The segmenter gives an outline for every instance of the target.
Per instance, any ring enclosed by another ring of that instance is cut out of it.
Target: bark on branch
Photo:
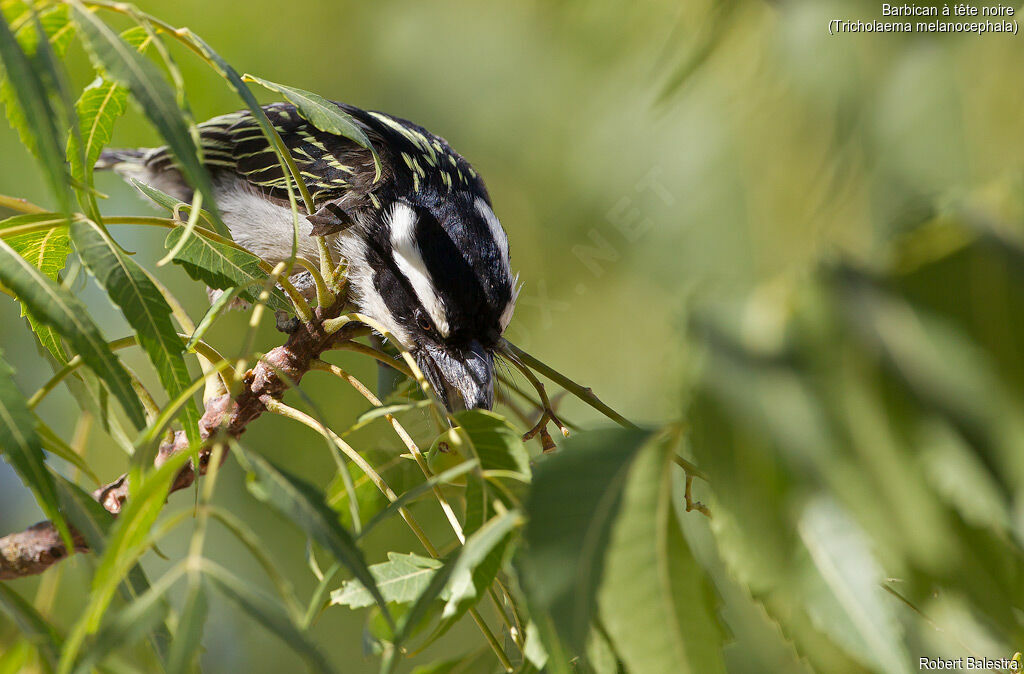
[[[205,405],[205,412],[199,423],[201,436],[205,442],[219,430],[237,439],[249,424],[267,410],[260,398],[265,396],[280,400],[287,388],[298,383],[310,367],[312,361],[341,342],[351,338],[362,326],[352,323],[333,335],[327,335],[322,328],[323,321],[340,315],[343,306],[340,301],[326,310],[315,309],[313,320],[290,335],[285,344],[272,349],[246,374],[240,393],[233,398],[225,394],[208,400]],[[41,573],[69,555],[52,522],[43,521],[23,531],[0,538],[0,580],[7,580]],[[95,499],[113,515],[119,513],[128,496],[128,477],[123,475],[92,493]],[[188,449],[188,442],[183,431],[177,431],[172,440],[160,445],[155,462],[158,467],[174,454]],[[170,488],[171,492],[189,487],[196,479],[197,471],[190,461],[177,475]],[[198,474],[204,475],[211,448],[205,445],[200,451]],[[85,552],[89,549],[81,535],[72,529],[76,552]]]

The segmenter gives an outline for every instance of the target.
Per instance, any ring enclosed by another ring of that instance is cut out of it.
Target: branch
[[[199,423],[200,434],[206,444],[199,451],[199,475],[205,474],[212,446],[210,438],[221,432],[237,439],[250,423],[267,411],[261,398],[266,397],[279,400],[292,383],[297,384],[322,353],[351,338],[364,327],[355,322],[331,335],[323,329],[323,321],[339,316],[343,308],[341,301],[326,309],[315,308],[313,321],[301,325],[286,341],[263,356],[245,376],[239,393],[233,397],[226,394],[209,399],[205,405],[205,412]],[[0,580],[7,580],[41,573],[69,555],[53,523],[43,521],[23,531],[0,538]],[[126,474],[93,492],[93,496],[112,516],[119,513],[129,495],[128,478]],[[190,450],[184,431],[177,431],[172,439],[160,445],[155,463],[158,467],[177,453]],[[190,461],[176,476],[170,488],[171,493],[192,486],[198,474]],[[72,529],[76,552],[88,552],[88,546],[80,533]]]

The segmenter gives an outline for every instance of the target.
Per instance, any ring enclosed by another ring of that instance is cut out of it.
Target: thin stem
[[[344,380],[354,388],[368,401],[375,407],[382,407],[383,403],[357,378],[335,365],[317,359],[311,362],[311,368],[330,373]],[[385,414],[385,418],[389,421],[396,433],[413,456],[425,477],[429,480],[433,475],[421,450],[404,428],[392,414]],[[435,485],[431,488],[460,543],[465,543],[465,536],[460,523],[453,509],[442,492],[440,485]]]
[[[23,213],[42,213],[47,212],[45,209],[25,199],[13,197],[5,195],[0,195],[0,206],[12,210]]]
[[[171,308],[173,316],[184,334],[178,334],[187,341],[196,330],[196,326],[184,308],[173,294],[149,272],[144,270],[147,276],[160,292]],[[220,377],[207,379],[208,384],[203,397],[204,401],[227,392],[226,385]],[[213,368],[213,362],[202,352],[206,349],[192,348],[197,355],[197,360],[201,370],[204,374],[208,374]]]
[[[501,645],[496,638],[479,613],[475,608],[470,608],[469,613],[481,631],[498,658],[506,672],[513,672],[514,668],[505,653]]]
[[[587,404],[622,426],[629,428],[637,428],[637,426],[625,418],[600,400],[589,387],[582,386],[506,340],[502,340],[502,346],[506,353],[512,353],[526,365],[544,375]]]
[[[313,316],[312,311],[304,296],[288,281],[284,278],[285,262],[277,264],[270,273],[271,279],[283,288],[291,301],[298,317],[304,323],[311,323]],[[257,309],[265,305],[273,286],[268,283],[258,298]],[[254,316],[258,313],[254,309]],[[258,317],[255,321],[258,325]]]
[[[523,436],[523,440],[528,440],[538,433],[542,433],[549,419],[557,425],[564,436],[569,438],[569,430],[560,420],[554,411],[544,386],[530,369],[513,353],[506,352],[502,354],[518,369],[522,372],[537,392],[542,404],[542,415],[536,426],[529,431]]]
[[[382,407],[381,401],[357,378],[335,365],[316,359],[310,363],[311,369],[327,372],[344,380],[354,388],[369,402],[376,407]],[[432,475],[420,450],[401,424],[389,413],[384,416],[390,422],[396,433],[416,459],[426,477],[429,481]],[[460,544],[465,544],[465,535],[458,519],[438,485],[433,485],[432,490],[453,529]],[[512,629],[512,625],[493,589],[489,588],[489,595],[502,619]],[[490,630],[477,613],[474,618],[487,638]],[[499,644],[496,652],[501,660],[504,653]],[[503,665],[507,662],[507,658],[502,660]],[[494,639],[492,647],[498,642]]]
[[[310,273],[314,281],[317,297],[318,306],[325,309],[333,305],[336,299],[334,293],[329,289],[320,269],[304,258],[300,257],[296,257],[296,262]]]
[[[332,252],[325,237],[317,235],[315,239],[318,250],[321,277],[326,281],[333,291],[337,292],[340,288],[336,287],[335,268],[335,264]]]
[[[395,359],[383,352],[361,343],[357,342],[346,341],[337,345],[336,349],[354,352],[369,356],[381,363],[389,366],[407,376],[413,378],[412,372],[404,362]]]
[[[57,372],[38,390],[31,396],[27,402],[28,408],[33,409],[65,378],[83,364],[83,360],[79,354],[69,359],[68,363]],[[133,335],[109,342],[107,346],[111,350],[118,350],[137,345],[138,341],[136,336]]]
[[[398,497],[371,465],[338,435],[308,415],[269,396],[263,396],[260,400],[269,412],[297,421],[335,442],[345,453],[374,483],[390,502],[396,501]],[[514,671],[502,647],[475,607],[468,611],[497,657],[508,672]],[[404,506],[397,510],[430,556],[436,559],[441,555],[427,537],[424,531]]]
[[[308,415],[271,397],[264,397],[260,400],[269,412],[294,420],[307,426],[335,443],[346,455],[352,462],[356,464],[390,502],[394,502],[398,499],[397,495],[371,465],[353,448],[332,430],[324,426]],[[438,553],[436,548],[430,543],[422,529],[405,507],[399,508],[399,512],[424,547],[431,556],[436,557]]]

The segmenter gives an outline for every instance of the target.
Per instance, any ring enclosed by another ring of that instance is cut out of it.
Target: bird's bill
[[[440,400],[450,412],[479,408],[492,409],[494,400],[494,368],[493,355],[478,342],[474,341],[466,349],[446,348],[434,345],[422,345],[416,352],[416,360]]]

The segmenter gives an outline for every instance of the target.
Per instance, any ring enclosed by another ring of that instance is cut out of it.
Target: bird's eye
[[[430,321],[424,317],[420,317],[418,320],[418,325],[423,331],[428,333],[432,331],[433,327]]]

